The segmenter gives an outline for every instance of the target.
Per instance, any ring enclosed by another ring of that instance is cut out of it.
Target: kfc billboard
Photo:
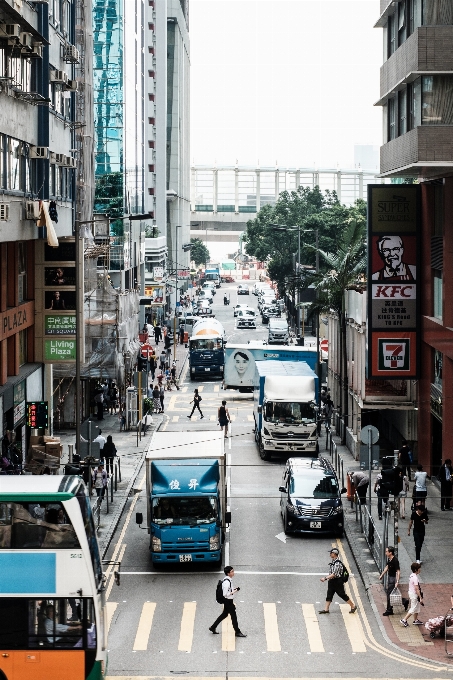
[[[419,321],[419,287],[417,274],[419,270],[419,213],[419,185],[368,185],[368,350],[367,377],[375,379],[413,379],[418,377],[419,347],[418,333]]]

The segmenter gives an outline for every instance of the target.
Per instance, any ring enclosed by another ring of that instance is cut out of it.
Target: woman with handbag
[[[418,618],[418,614],[420,611],[420,606],[424,606],[423,599],[423,593],[420,586],[419,575],[421,567],[419,563],[415,562],[411,564],[411,575],[409,579],[409,592],[410,606],[406,615],[399,621],[404,627],[408,627],[408,619],[414,614],[414,618],[413,625],[422,625],[423,622]]]
[[[117,454],[117,450],[111,435],[108,435],[102,451],[105,462],[106,470],[108,474],[109,470],[113,476],[113,459]]]

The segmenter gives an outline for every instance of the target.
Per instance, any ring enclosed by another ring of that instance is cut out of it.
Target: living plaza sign
[[[419,347],[417,332],[419,325],[419,275],[420,270],[419,233],[419,185],[368,185],[368,348],[367,377],[375,379],[412,379],[418,377]]]

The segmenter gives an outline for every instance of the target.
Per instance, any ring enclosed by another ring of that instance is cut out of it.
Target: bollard
[[[115,463],[114,469],[115,485],[115,491],[117,491],[117,463]]]
[[[119,482],[123,481],[122,480],[121,471],[120,459],[118,457],[118,462],[119,478]]]
[[[71,444],[69,444],[68,447],[68,463],[71,464],[73,463],[73,452],[74,446]]]
[[[114,493],[113,484],[113,475],[111,475],[110,478],[110,482],[111,500],[112,505],[113,503],[113,491]]]

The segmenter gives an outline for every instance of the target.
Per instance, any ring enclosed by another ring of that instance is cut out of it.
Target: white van
[[[268,343],[271,344],[275,343],[278,344],[288,344],[289,340],[289,331],[288,324],[286,320],[281,318],[274,318],[269,318],[268,333]]]

